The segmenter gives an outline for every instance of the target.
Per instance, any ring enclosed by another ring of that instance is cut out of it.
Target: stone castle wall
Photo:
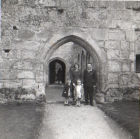
[[[98,56],[99,62],[94,62],[100,65],[101,68],[99,73],[101,85],[101,92],[106,92],[107,99],[111,100],[117,93],[121,92],[120,97],[123,91],[116,91],[116,88],[132,88],[139,87],[139,74],[135,72],[135,55],[140,53],[140,2],[134,1],[120,1],[116,2],[112,1],[108,1],[70,0],[29,0],[31,1],[23,0],[2,0],[2,38],[0,50],[0,88],[12,87],[35,88],[37,91],[39,87],[43,89],[47,81],[47,75],[46,71],[48,59],[46,58],[49,52],[53,47],[56,42],[65,37],[70,35],[77,36],[86,42],[88,42]]]

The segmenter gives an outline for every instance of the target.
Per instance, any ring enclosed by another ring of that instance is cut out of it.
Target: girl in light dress
[[[82,100],[83,95],[82,91],[83,87],[82,83],[80,79],[78,79],[76,83],[77,84],[73,84],[74,86],[74,95],[76,103],[77,104],[75,105],[80,107],[81,103],[81,98]]]

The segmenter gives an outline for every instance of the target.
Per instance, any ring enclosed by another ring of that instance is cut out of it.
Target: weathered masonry
[[[70,76],[68,75],[70,66],[75,62],[80,62],[83,68],[85,67],[85,63],[81,62],[89,55],[92,62],[98,73],[98,85],[99,93],[97,94],[97,98],[103,101],[111,101],[123,99],[138,99],[139,95],[140,75],[140,56],[140,2],[136,1],[131,2],[119,1],[109,1],[69,0],[2,0],[2,28],[0,52],[0,86],[1,90],[7,88],[13,90],[9,94],[13,93],[18,90],[18,88],[26,90],[25,92],[36,92],[36,94],[45,93],[45,86],[54,82],[50,74],[50,65],[53,65],[57,61],[63,64],[65,76],[64,82]],[[77,61],[73,60],[77,58]]]

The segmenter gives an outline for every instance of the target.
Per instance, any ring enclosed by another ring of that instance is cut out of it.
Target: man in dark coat
[[[87,70],[84,71],[84,76],[83,80],[84,88],[85,102],[87,105],[88,103],[88,98],[90,101],[90,105],[93,106],[93,99],[95,99],[95,90],[97,81],[97,77],[96,72],[93,68],[91,64],[87,64]]]

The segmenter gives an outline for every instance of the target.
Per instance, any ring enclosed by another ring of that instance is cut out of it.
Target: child
[[[81,82],[81,80],[77,80],[76,84],[74,84],[75,90],[74,88],[74,93],[76,102],[76,106],[79,106],[80,108],[80,103],[82,96],[82,90],[83,86]]]
[[[64,89],[62,95],[64,97],[65,97],[64,105],[69,105],[69,100],[71,96],[71,80],[67,80],[67,82],[64,87]]]

